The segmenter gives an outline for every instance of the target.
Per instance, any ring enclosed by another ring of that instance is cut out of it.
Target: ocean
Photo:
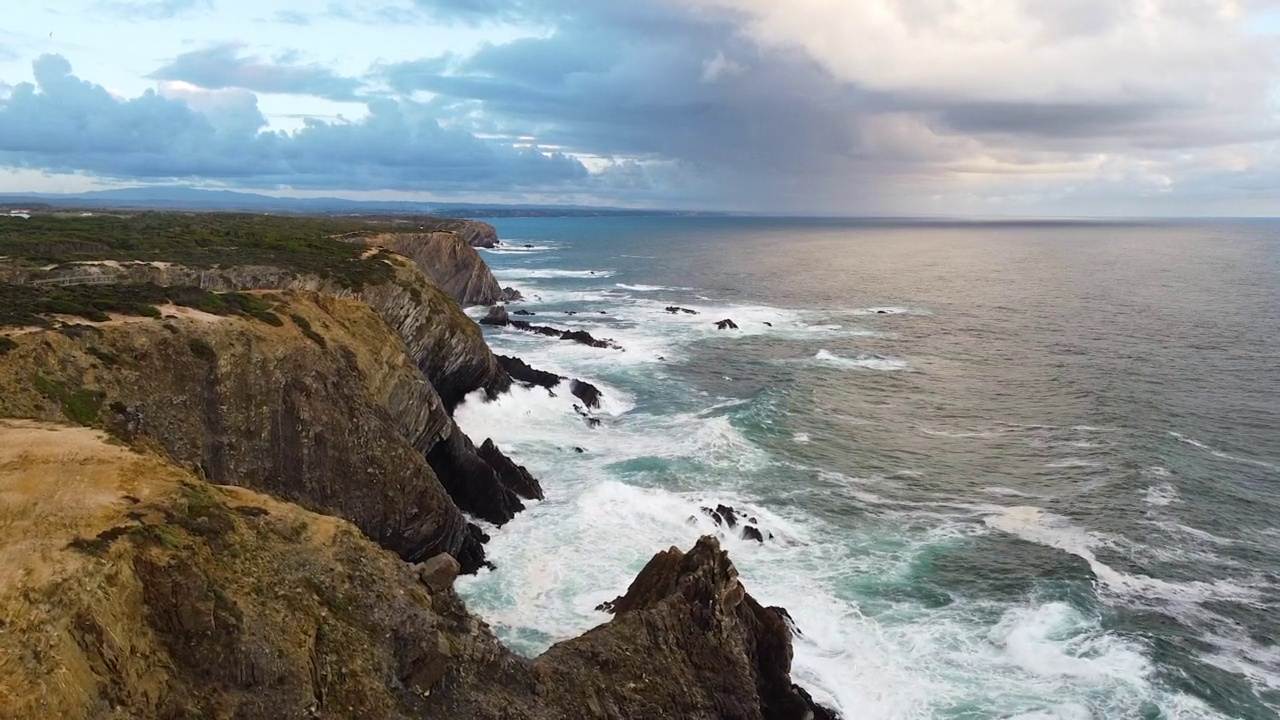
[[[647,217],[506,219],[495,222],[506,247],[483,253],[501,282],[524,292],[533,321],[615,339],[625,350],[598,349],[505,328],[485,330],[496,352],[516,355],[538,368],[592,381],[606,393],[598,427],[588,427],[569,393],[520,389],[492,403],[471,399],[458,410],[459,424],[478,442],[489,436],[541,479],[547,498],[493,533],[489,554],[498,569],[458,581],[468,602],[514,649],[531,656],[609,619],[595,606],[620,594],[654,552],[719,533],[747,588],[762,604],[786,606],[796,621],[794,679],[849,720],[900,718],[1276,718],[1280,705],[1280,223],[1242,221],[1122,223],[1028,222],[919,222]],[[732,504],[774,537],[762,544],[716,525],[701,507]],[[735,320],[738,330],[717,330],[721,319]],[[667,313],[671,304],[699,313]]]

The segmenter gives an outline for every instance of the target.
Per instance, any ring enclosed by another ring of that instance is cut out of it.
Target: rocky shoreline
[[[70,717],[144,717],[831,718],[790,680],[791,630],[784,611],[756,604],[714,538],[703,538],[688,554],[673,548],[657,554],[624,595],[609,605],[614,619],[529,661],[504,649],[481,619],[470,615],[452,589],[452,575],[485,567],[485,532],[471,517],[500,527],[544,494],[538,480],[488,438],[478,445],[458,428],[451,414],[468,396],[497,397],[516,383],[571,392],[588,411],[600,405],[600,389],[493,354],[462,306],[511,302],[472,246],[498,241],[490,226],[462,224],[457,231],[360,234],[341,241],[367,246],[359,261],[379,266],[362,285],[284,265],[187,266],[177,262],[101,261],[0,268],[0,280],[24,283],[103,274],[115,285],[250,292],[268,307],[251,317],[213,314],[170,302],[150,313],[91,321],[59,316],[46,327],[0,328],[0,419],[1,446],[19,451],[0,472],[0,520],[36,503],[52,503],[44,514],[24,520],[26,539],[48,537],[41,554],[11,558],[22,571],[0,575],[0,608],[22,608],[33,593],[59,598],[26,620],[45,629],[51,652],[32,656],[20,635],[0,632],[0,651],[22,659],[0,669],[0,714],[30,709],[23,691],[63,668],[76,668],[71,687],[51,704]],[[88,458],[73,479],[101,505],[90,513],[57,504],[43,478],[65,475],[56,456],[33,471],[22,463],[74,433]],[[146,464],[147,493],[122,468],[131,463]],[[46,527],[39,518],[67,516]],[[736,519],[717,507],[727,527]]]

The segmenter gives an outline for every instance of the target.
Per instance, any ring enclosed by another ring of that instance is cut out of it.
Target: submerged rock
[[[537,314],[524,309],[520,309],[511,314],[519,316],[534,316]]]
[[[720,321],[715,324],[719,330],[734,329],[739,329],[737,324],[733,320],[729,319],[725,319]]]
[[[674,314],[682,313],[692,315],[696,315],[700,314],[696,311],[678,306],[668,306],[664,309],[667,313]]]

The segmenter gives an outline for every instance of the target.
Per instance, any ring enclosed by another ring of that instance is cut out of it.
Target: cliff
[[[361,240],[372,246],[382,247],[413,260],[419,270],[463,306],[490,305],[504,301],[505,297],[502,289],[488,267],[473,246],[459,232],[433,232],[416,234],[392,233],[375,235]]]
[[[462,718],[541,720],[564,718],[812,718],[816,709],[787,681],[791,637],[776,611],[759,607],[742,588],[731,565],[711,538],[686,555],[674,550],[657,555],[621,600],[614,620],[531,661],[510,654],[454,594],[448,562],[420,568],[408,565],[371,543],[350,525],[244,489],[212,486],[155,456],[120,448],[90,429],[0,420],[0,618],[0,716],[29,718]]]
[[[441,398],[400,340],[381,318],[360,302],[311,292],[265,294],[281,326],[253,318],[217,316],[172,306],[163,307],[166,319],[126,318],[16,334],[0,368],[0,416],[54,420],[66,418],[107,429],[128,442],[156,448],[215,483],[244,485],[353,522],[372,539],[412,562],[445,552],[455,555],[469,572],[483,565],[482,533],[467,523],[460,509],[500,524],[522,508],[515,491],[537,497],[522,477],[519,489],[504,485],[505,465],[489,465],[455,426]]]

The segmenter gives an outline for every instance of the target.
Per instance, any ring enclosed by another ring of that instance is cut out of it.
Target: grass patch
[[[217,354],[213,347],[207,342],[200,338],[191,338],[188,342],[188,346],[193,355],[207,362],[212,363],[217,362]]]
[[[92,426],[98,417],[105,395],[102,391],[71,387],[61,382],[46,377],[38,373],[34,377],[35,387],[38,392],[48,399],[57,402],[68,419],[83,426]]]
[[[237,292],[217,293],[190,286],[168,287],[147,283],[143,284],[85,285],[64,287],[0,284],[0,326],[32,326],[48,328],[53,326],[51,315],[68,315],[83,318],[92,322],[104,322],[110,319],[110,314],[140,317],[158,318],[162,315],[155,305],[171,304],[190,308],[215,315],[249,317],[280,327],[284,322],[271,311],[272,304],[252,294]]]
[[[384,232],[431,230],[458,229],[460,221],[433,218],[367,219],[284,216],[238,213],[141,212],[129,215],[98,215],[87,217],[39,215],[21,223],[10,223],[0,240],[0,255],[38,266],[91,260],[164,261],[202,268],[268,265],[333,279],[348,288],[358,289],[367,284],[376,284],[391,278],[392,270],[379,256],[366,261],[360,257],[368,248],[360,243],[344,242],[340,237],[353,238]]]
[[[86,350],[89,354],[101,361],[106,367],[114,367],[120,364],[117,357],[95,346],[89,346]]]
[[[327,348],[327,343],[324,337],[315,332],[308,320],[296,314],[290,314],[289,317],[302,333],[305,336],[322,348]]]

